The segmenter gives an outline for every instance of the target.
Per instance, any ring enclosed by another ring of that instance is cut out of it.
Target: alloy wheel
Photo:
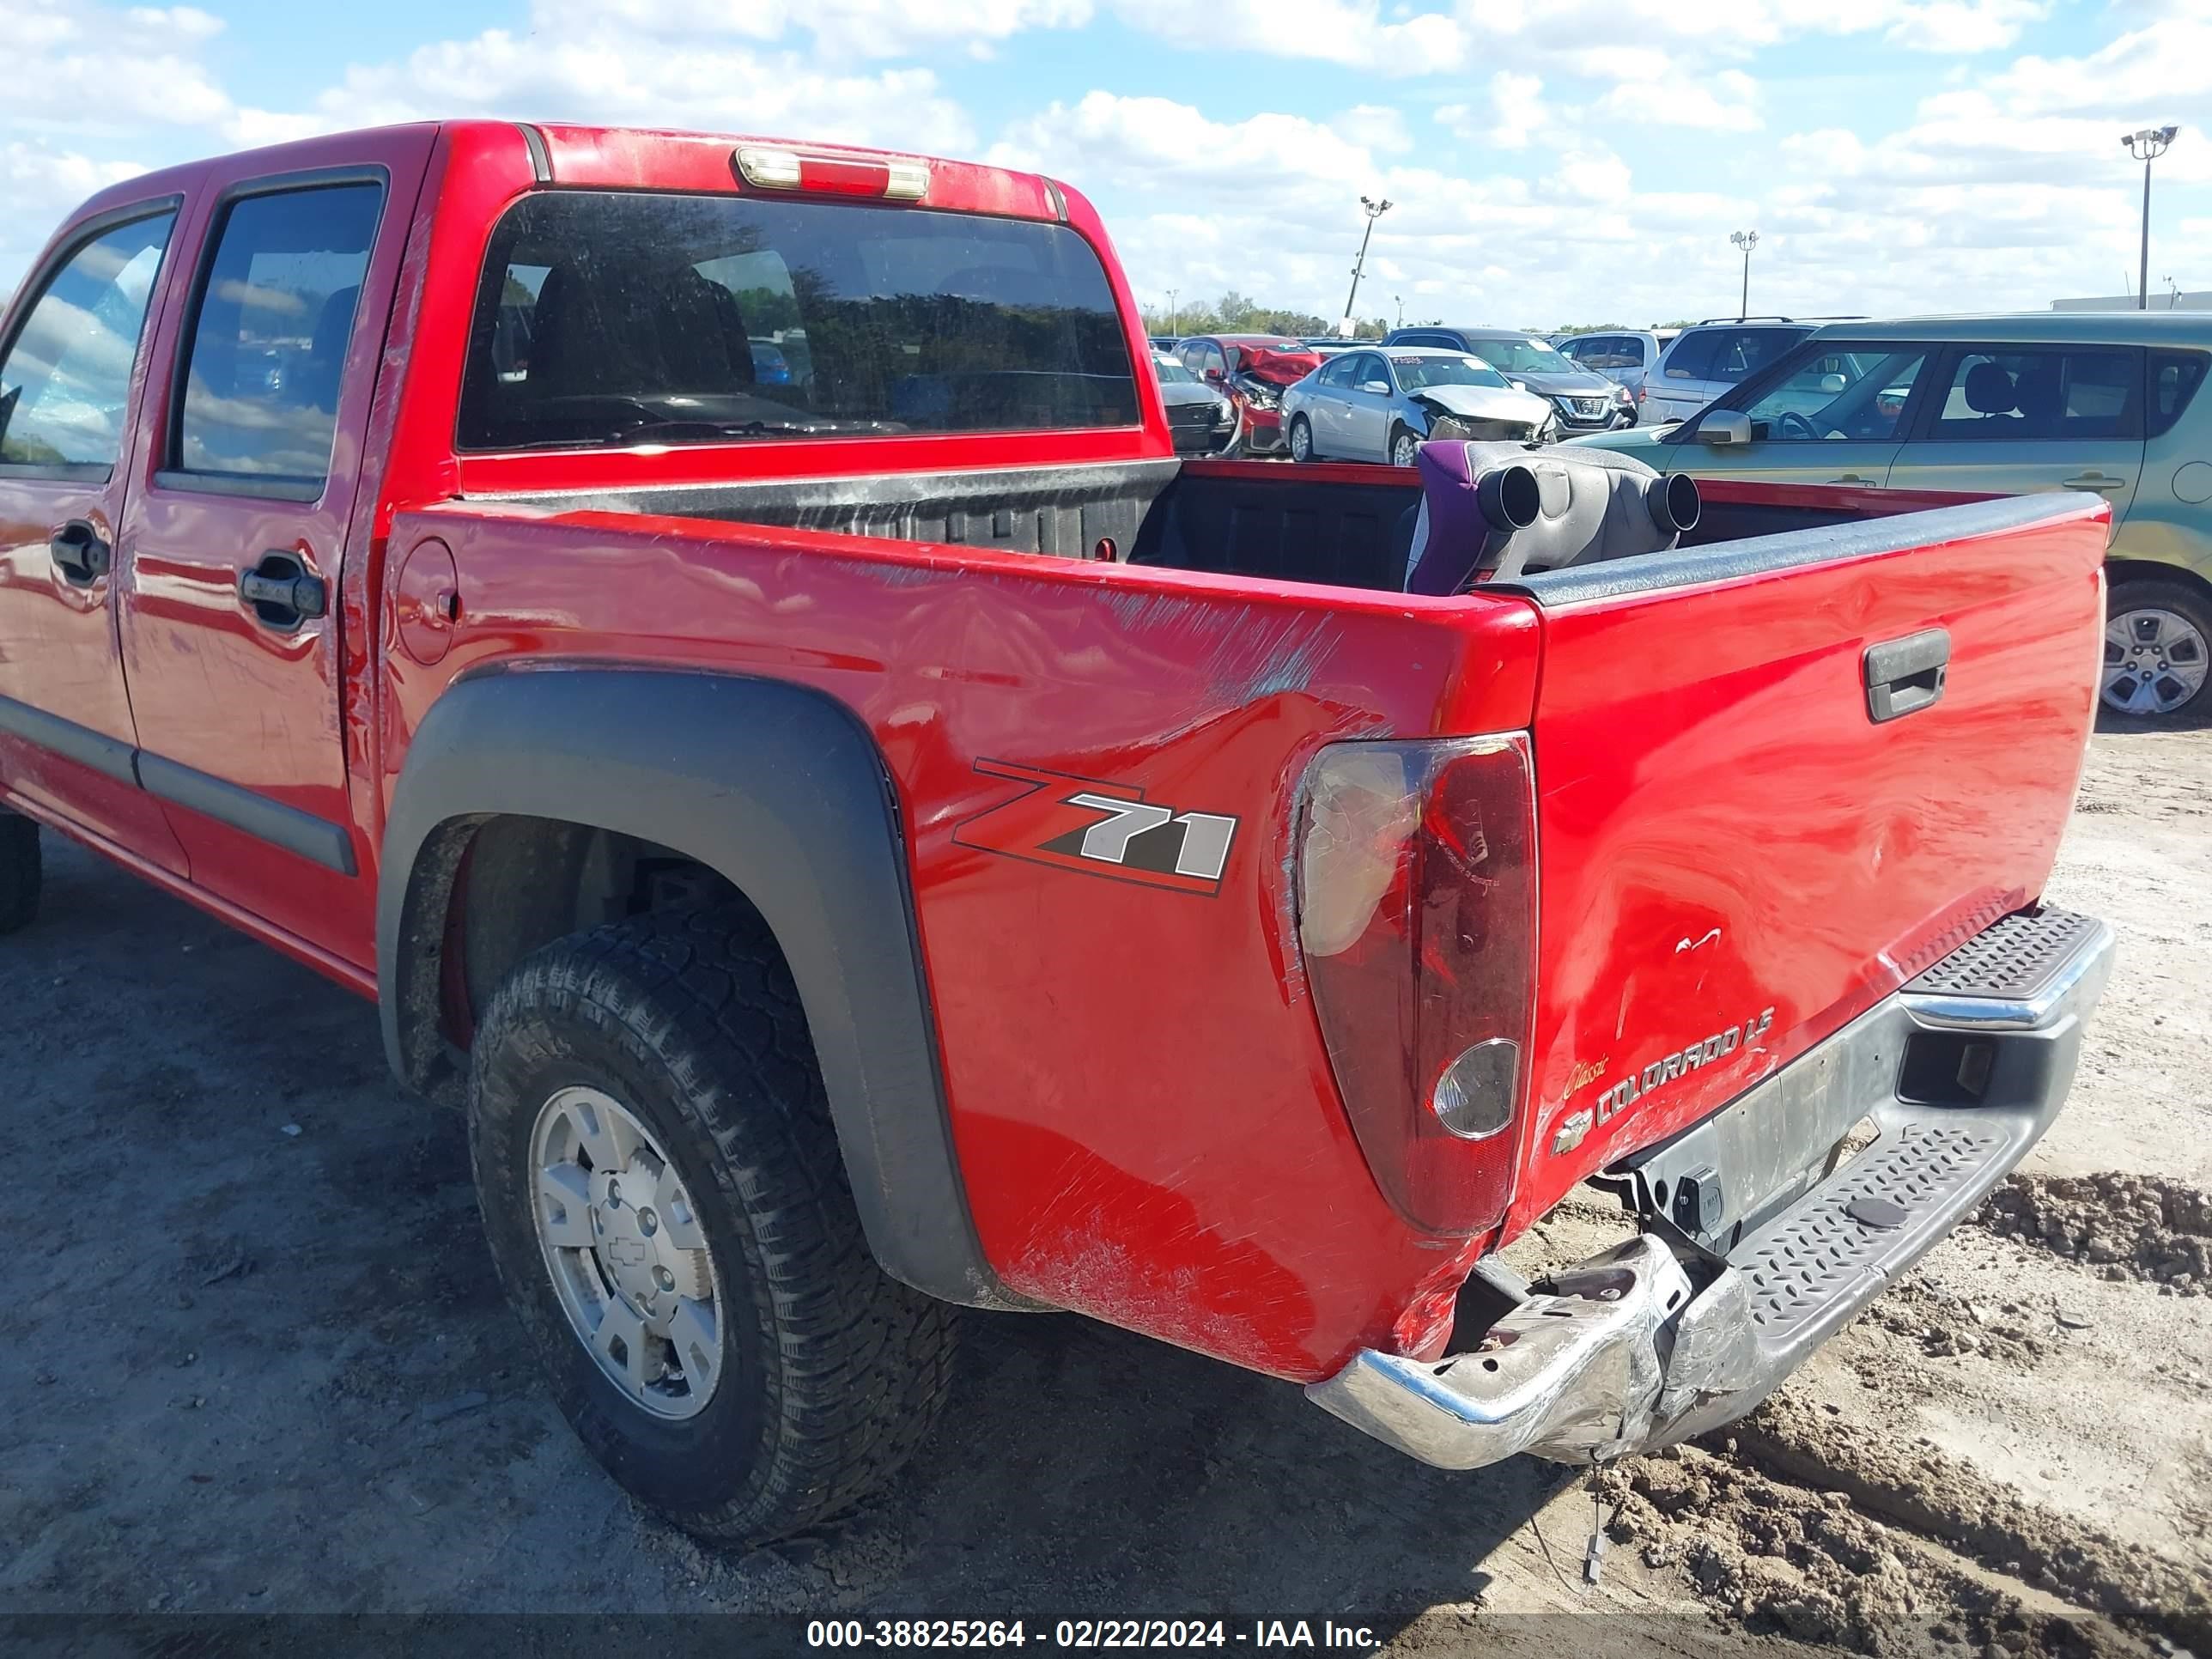
[[[2189,619],[2172,611],[2148,606],[2118,612],[2109,618],[2105,634],[2103,698],[2106,706],[2117,713],[2140,717],[2168,715],[2190,702],[2203,688],[2212,653],[2203,633]]]
[[[555,1092],[539,1109],[531,1141],[532,1212],[543,1255],[571,1328],[606,1375],[642,1408],[659,1417],[681,1419],[703,1410],[720,1379],[722,1299],[718,1275],[690,1195],[662,1148],[634,1113],[598,1088],[571,1086]]]

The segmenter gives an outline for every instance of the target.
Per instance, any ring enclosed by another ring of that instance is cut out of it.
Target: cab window
[[[190,327],[184,392],[170,448],[170,467],[183,477],[228,479],[259,494],[313,501],[328,477],[342,374],[383,199],[380,183],[354,182],[249,195],[233,202],[224,212]]]
[[[0,363],[0,465],[61,477],[104,481],[119,458],[131,379],[143,324],[175,216],[168,210],[112,227],[82,243],[55,272],[30,309]]]

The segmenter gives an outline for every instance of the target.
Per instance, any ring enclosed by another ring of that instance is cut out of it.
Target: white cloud
[[[1468,60],[1470,32],[1459,20],[1442,13],[1423,12],[1400,20],[1386,18],[1377,0],[1211,0],[1194,5],[1188,0],[1106,0],[1124,23],[1175,45],[1258,52],[1334,63],[1400,77],[1456,71]]]
[[[971,46],[1003,41],[1027,29],[1079,27],[1091,19],[1091,0],[535,0],[532,25],[540,35],[630,36],[687,51],[698,43],[737,38],[760,43],[783,43],[794,34],[810,34],[825,63],[852,56],[888,58],[945,44]]]
[[[1328,125],[1353,143],[1380,151],[1399,153],[1413,149],[1413,140],[1402,112],[1393,106],[1379,105],[1359,105],[1334,117]]]
[[[1915,51],[1975,55],[2011,45],[2027,25],[2042,17],[2049,8],[2037,0],[1933,0],[1932,3],[1901,8],[1899,15],[1886,32],[1887,40]]]
[[[1542,97],[1544,81],[1538,76],[1500,70],[1491,76],[1490,91],[1494,124],[1488,133],[1489,143],[1501,149],[1519,149],[1533,143],[1551,124],[1553,116]]]
[[[492,29],[469,40],[424,46],[395,64],[352,68],[301,115],[240,111],[233,129],[247,141],[296,136],[300,129],[327,130],[442,116],[484,113],[532,118],[748,131],[955,153],[975,149],[980,139],[965,112],[943,94],[934,72],[919,67],[833,72],[799,52],[732,45],[695,45],[678,53],[617,27],[562,36],[554,42]]]
[[[0,216],[0,297],[9,293],[62,216],[85,198],[144,170],[135,162],[101,161],[37,143],[12,141],[0,144],[0,201],[7,204]]]
[[[1764,125],[1759,106],[1759,87],[1753,76],[1739,70],[1723,70],[1708,78],[1695,77],[1680,66],[1670,64],[1661,73],[1645,79],[1619,83],[1597,103],[1598,113],[1610,121],[1651,126],[1674,126],[1723,131],[1751,131]]]

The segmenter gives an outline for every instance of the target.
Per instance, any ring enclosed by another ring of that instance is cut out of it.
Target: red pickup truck
[[[2039,906],[2096,703],[2106,508],[2063,493],[1924,510],[1880,493],[1717,486],[1695,530],[1633,556],[1576,556],[1443,594],[1404,591],[1426,487],[1415,471],[1176,459],[1131,295],[1092,207],[1054,179],[930,159],[687,135],[464,121],[325,137],[143,175],[86,204],[27,275],[0,342],[0,927],[33,914],[40,825],[64,833],[375,1001],[400,1082],[465,1109],[492,1258],[567,1415],[619,1482],[688,1528],[766,1538],[848,1507],[908,1455],[945,1389],[955,1307],[1073,1310],[1298,1383],[1333,1413],[1431,1463],[1471,1468],[1525,1450],[1581,1462],[1657,1447],[1744,1412],[2011,1168],[2060,1107],[2111,951],[2101,923]],[[1529,1284],[1497,1253],[1586,1182],[1612,1190],[1640,1223],[1632,1243]]]

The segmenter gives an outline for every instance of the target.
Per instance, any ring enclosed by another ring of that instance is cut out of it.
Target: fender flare
[[[460,680],[434,702],[410,742],[382,842],[377,933],[380,1003],[387,1059],[402,1081],[424,1093],[453,1095],[458,1079],[437,1019],[447,909],[470,826],[495,815],[542,817],[635,836],[697,860],[733,884],[762,913],[790,965],[815,1044],[855,1203],[872,1251],[886,1273],[937,1298],[975,1306],[1024,1306],[1000,1287],[977,1241],[953,1146],[894,789],[874,740],[847,707],[824,694],[778,681],[708,673],[566,665],[487,671]]]

